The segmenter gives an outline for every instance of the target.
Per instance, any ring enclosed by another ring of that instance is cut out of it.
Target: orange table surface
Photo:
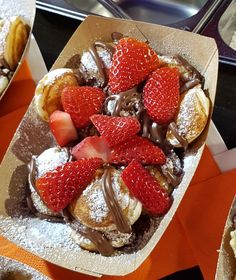
[[[147,280],[158,279],[177,271],[199,265],[206,280],[210,280],[214,279],[215,272],[218,255],[217,250],[220,246],[221,238],[225,222],[230,205],[235,194],[235,186],[236,170],[222,174],[207,148],[205,148],[200,164],[190,185],[171,223],[158,244],[142,265],[134,272],[128,275],[122,277],[114,276],[103,276],[102,280],[116,280],[120,279],[131,280]],[[1,161],[13,135],[31,100],[34,93],[35,85],[26,62],[25,61],[17,74],[12,84],[0,103],[0,161]],[[53,264],[38,257],[20,248],[0,235],[0,254],[18,260],[31,266],[53,279],[82,279],[80,280],[94,279],[94,277],[85,275],[68,270]]]

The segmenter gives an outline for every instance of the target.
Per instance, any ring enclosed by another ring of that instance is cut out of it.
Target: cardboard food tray
[[[35,1],[33,0],[16,0],[18,1],[12,0],[0,0],[0,19],[10,18],[14,16],[20,16],[24,21],[24,22],[30,26],[30,30],[26,46],[16,69],[15,70],[13,75],[7,86],[4,91],[0,94],[0,100],[1,100],[14,78],[14,77],[19,69],[20,65],[24,58],[26,53],[26,51],[30,43],[30,39],[34,21],[35,17],[36,8]]]
[[[187,188],[196,169],[202,154],[207,133],[207,128],[195,144],[191,146],[184,160],[184,168],[185,174],[181,183],[173,193],[174,201],[168,213],[162,219],[158,218],[153,220],[154,230],[143,237],[143,245],[128,253],[123,253],[110,257],[106,257],[80,249],[70,238],[70,230],[69,225],[57,224],[44,221],[30,215],[24,201],[27,182],[27,165],[33,154],[39,154],[45,149],[54,145],[52,137],[47,124],[38,118],[32,102],[11,143],[0,168],[0,227],[2,235],[31,252],[51,262],[69,269],[97,276],[104,274],[111,275],[125,275],[137,269],[150,253],[158,242],[168,226]],[[146,23],[116,19],[109,19],[93,16],[89,16],[78,28],[66,46],[53,66],[53,69],[63,67],[73,55],[86,51],[95,40],[111,41],[110,36],[112,32],[116,31],[143,41],[148,40],[150,44],[157,52],[165,54],[180,54],[185,58],[205,76],[205,88],[209,90],[212,105],[214,102],[218,68],[218,54],[217,47],[213,39],[208,38],[195,34],[166,27]]]
[[[230,209],[226,222],[222,238],[221,247],[220,247],[218,260],[216,273],[215,280],[233,280],[235,275],[236,275],[236,259],[234,255],[233,251],[230,245],[230,232],[234,230],[233,222],[233,218],[236,214],[236,196],[235,196]]]

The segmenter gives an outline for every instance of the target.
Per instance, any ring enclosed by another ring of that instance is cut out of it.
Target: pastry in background
[[[30,28],[24,21],[21,17],[15,15],[14,17],[2,19],[0,21],[0,95],[8,85],[18,65],[26,46],[28,40]]]

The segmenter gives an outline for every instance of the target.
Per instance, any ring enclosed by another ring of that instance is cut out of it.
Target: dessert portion
[[[42,79],[36,89],[34,103],[39,116],[48,123],[58,147],[52,147],[37,156],[33,156],[29,166],[29,186],[27,196],[27,202],[31,212],[40,218],[55,222],[65,222],[72,228],[71,237],[84,249],[108,256],[125,252],[144,237],[144,232],[149,230],[149,224],[153,222],[157,224],[171,207],[174,197],[173,192],[180,183],[184,175],[183,161],[189,146],[200,136],[208,121],[210,104],[208,96],[203,89],[204,79],[199,72],[180,56],[170,56],[157,54],[148,43],[125,37],[121,33],[114,32],[111,37],[111,43],[96,41],[81,56],[75,55],[65,64],[65,68],[53,70]]]
[[[0,95],[7,86],[13,74],[16,69],[24,50],[28,39],[30,27],[26,24],[22,18],[18,16],[13,16],[13,17],[1,19],[0,22]]]

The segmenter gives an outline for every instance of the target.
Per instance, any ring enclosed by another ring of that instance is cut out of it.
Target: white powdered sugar
[[[106,204],[104,196],[101,185],[102,185],[102,178],[99,178],[94,181],[83,191],[82,195],[86,196],[86,198],[89,210],[89,214],[91,219],[98,223],[102,221],[108,216],[109,210]],[[130,200],[132,200],[133,199],[129,197],[129,192],[126,193],[122,192],[121,194],[120,184],[119,179],[120,181],[120,172],[118,171],[114,171],[116,172],[112,172],[112,176],[111,183],[117,199],[122,210],[129,206]],[[95,188],[94,189],[94,185],[99,186]]]
[[[3,20],[1,20],[0,23],[0,56],[3,56],[6,42],[6,38],[8,34],[10,28],[10,24],[11,24],[9,20],[7,19]]]
[[[92,75],[96,75],[96,74],[98,70],[96,63],[90,52],[84,52],[81,58],[81,63],[85,66],[87,71]],[[100,57],[104,64],[105,68],[109,69],[111,66],[112,61],[111,60],[111,54],[106,49],[102,49],[100,48],[97,52],[99,57]]]
[[[44,86],[51,85],[59,78],[68,73],[72,74],[74,72],[71,69],[67,68],[58,68],[60,69],[56,69],[52,71],[51,71],[45,75],[43,79],[41,80]],[[39,90],[39,87],[42,87],[42,85],[39,81],[39,83],[36,89],[36,93],[38,88]]]
[[[36,158],[35,163],[36,163],[37,177],[36,175],[37,178],[43,176],[46,172],[51,171],[55,169],[59,166],[64,165],[68,160],[69,159],[68,152],[66,149],[62,149],[59,147],[54,147],[46,150]]]
[[[91,192],[91,193],[88,197],[87,201],[89,209],[89,214],[92,219],[93,220],[99,223],[100,222],[102,222],[107,216],[109,212],[109,210],[106,204],[103,193],[101,188],[98,188]],[[88,186],[84,192],[89,191],[93,184],[90,184],[90,186]]]
[[[0,13],[0,18],[10,18],[17,15],[18,16],[20,16],[24,18],[28,24],[33,21],[34,16],[35,12],[35,5],[34,1],[22,0],[16,0],[18,1],[12,0],[0,0],[0,8],[1,6]]]
[[[33,187],[30,187],[31,193],[31,198],[35,207],[38,212],[44,214],[52,216],[57,215],[49,209],[43,202],[41,198],[38,194]]]
[[[69,153],[66,148],[54,147],[46,150],[41,154],[37,157],[35,159],[36,174],[35,175],[36,178],[42,177],[46,172],[51,171],[55,169],[59,166],[64,165],[69,159]],[[31,194],[31,198],[33,202],[36,209],[41,213],[54,216],[56,214],[46,207],[46,206],[43,202],[40,197],[32,186],[30,186]]]

